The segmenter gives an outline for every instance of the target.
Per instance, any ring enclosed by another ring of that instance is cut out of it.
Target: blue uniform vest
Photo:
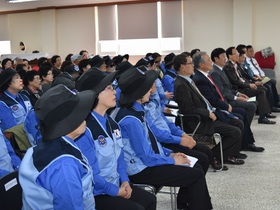
[[[14,169],[12,164],[11,155],[10,157],[9,153],[5,140],[4,134],[3,134],[1,130],[0,133],[0,166],[1,170],[9,171],[10,172],[14,171]]]
[[[0,102],[4,103],[8,107],[9,107],[15,120],[17,125],[22,123],[24,122],[27,115],[27,113],[32,107],[31,103],[27,96],[19,94],[24,103],[25,107],[24,107],[17,101],[13,98],[4,93],[0,97]],[[0,124],[6,120],[10,120],[8,119],[0,119]]]
[[[62,138],[58,138],[47,142],[41,142],[36,146],[31,148],[27,151],[20,167],[19,173],[19,177],[20,183],[23,189],[23,210],[48,209],[54,209],[53,204],[53,197],[52,193],[48,191],[44,188],[38,185],[36,181],[38,177],[46,168],[51,167],[52,163],[56,161],[65,156],[69,157],[69,156],[79,161],[83,166],[87,172],[82,178],[83,196],[83,206],[85,210],[95,210],[95,204],[93,194],[93,176],[91,168],[79,149]]]
[[[123,149],[123,144],[119,126],[109,115],[106,122],[107,128],[103,127],[93,114],[90,114],[86,120],[87,122],[87,126],[91,131],[96,149],[96,158],[97,158],[100,171],[99,175],[103,177],[106,181],[111,183],[119,187],[120,185],[120,176],[117,170],[118,164],[118,159],[121,153],[122,147]],[[98,195],[98,192],[94,193]]]

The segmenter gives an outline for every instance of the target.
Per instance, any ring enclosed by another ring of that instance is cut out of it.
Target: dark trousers
[[[269,90],[272,100],[273,106],[277,105],[279,102],[279,97],[278,92],[276,86],[276,80],[274,79],[272,79],[263,85]]]
[[[131,186],[132,190],[132,194],[129,200],[122,197],[116,196],[113,197],[108,195],[101,195],[95,196],[95,199],[96,209],[101,210],[116,210],[114,209],[123,210],[156,210],[156,196],[149,192],[132,185]]]
[[[271,112],[271,108],[266,96],[265,90],[260,89],[258,89],[245,88],[240,91],[250,97],[256,96],[256,98],[258,105],[258,111],[260,116],[262,117]]]
[[[220,134],[222,138],[223,154],[224,158],[226,159],[230,156],[237,156],[239,153],[241,145],[241,131],[238,127],[224,123],[218,120],[217,120],[213,122],[214,126],[215,132]],[[212,148],[213,155],[217,158],[221,157],[220,156],[220,146],[219,144]]]
[[[248,121],[251,126],[251,123],[256,112],[257,108],[257,103],[255,102],[250,102],[234,100],[229,102],[233,108],[241,108],[245,109],[247,116]]]
[[[196,165],[192,168],[183,166],[171,165],[161,165],[163,166],[148,167],[139,173],[129,177],[132,182],[139,183],[148,184],[160,186],[171,186],[180,187],[177,198],[178,207],[188,205],[190,210],[207,210],[212,209],[212,206],[206,182],[204,173],[200,166]]]
[[[255,141],[250,125],[247,118],[246,111],[244,109],[240,108],[233,108],[232,112],[241,120],[242,120],[244,125],[244,129],[242,141],[242,145],[241,147],[242,149],[246,148],[249,144],[253,144]]]
[[[207,173],[209,166],[209,162],[213,161],[213,154],[210,148],[209,148],[205,145],[198,143],[196,145],[193,149],[190,149],[186,147],[176,144],[168,144],[162,143],[163,146],[174,151],[175,152],[180,152],[197,158],[198,159],[197,164],[201,165],[202,168],[205,174]]]

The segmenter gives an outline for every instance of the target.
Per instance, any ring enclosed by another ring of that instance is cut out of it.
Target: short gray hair
[[[204,59],[204,55],[208,54],[204,51],[200,51],[202,52],[197,52],[193,55],[193,59],[192,61],[194,65],[195,70],[196,69],[199,68],[199,64],[202,63],[206,62],[205,61]]]

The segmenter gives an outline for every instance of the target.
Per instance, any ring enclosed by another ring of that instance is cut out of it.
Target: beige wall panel
[[[67,54],[70,53],[76,54],[80,52],[80,50],[86,50],[90,53],[95,53],[95,26],[94,7],[84,8],[71,9],[57,10],[56,16],[57,20],[57,39],[58,47],[57,45],[58,54],[62,56],[63,60]]]

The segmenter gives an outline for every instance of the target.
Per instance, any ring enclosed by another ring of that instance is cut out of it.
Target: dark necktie
[[[254,63],[252,58],[251,57],[250,61],[254,67],[255,68],[256,68],[259,74],[260,77],[261,75],[261,73],[259,69]]]
[[[214,112],[214,110],[212,106],[208,100],[203,96],[193,81],[194,80],[191,80],[191,84],[194,88],[199,94],[202,98],[206,104],[207,105],[207,109],[211,112]]]
[[[208,78],[209,78],[211,82],[214,86],[221,100],[224,101],[224,98],[219,89],[214,82],[211,76],[208,74]]]

